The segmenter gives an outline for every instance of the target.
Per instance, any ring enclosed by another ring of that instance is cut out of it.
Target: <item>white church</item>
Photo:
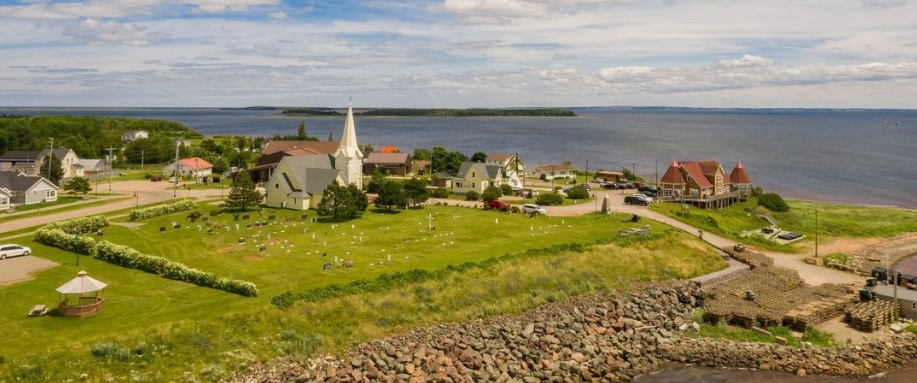
[[[336,180],[342,185],[353,184],[362,189],[362,166],[363,154],[358,146],[352,109],[349,105],[346,117],[342,138],[335,152],[298,156],[286,156],[281,159],[265,186],[266,191],[265,204],[271,207],[304,210],[317,207],[327,186]]]

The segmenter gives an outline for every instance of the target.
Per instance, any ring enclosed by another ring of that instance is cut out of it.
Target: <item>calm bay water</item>
[[[917,110],[726,110],[577,108],[578,118],[432,118],[356,117],[358,141],[377,147],[394,145],[409,153],[419,147],[441,146],[470,155],[476,151],[519,153],[529,166],[571,160],[578,168],[617,170],[627,166],[649,180],[662,175],[672,160],[717,159],[729,173],[737,161],[741,161],[754,182],[766,190],[781,193],[784,197],[917,208]],[[343,117],[278,117],[274,111],[201,109],[97,108],[0,108],[0,114],[53,114],[151,118],[181,122],[207,136],[222,135],[272,136],[276,134],[294,134],[301,120],[306,120],[308,134],[325,139],[331,131],[337,140],[342,132]],[[803,378],[781,373],[739,370],[715,370],[690,367],[668,369],[635,380],[645,383],[694,382],[769,382],[796,383],[913,382],[917,372],[917,364],[911,364],[877,379],[812,376]]]
[[[578,168],[615,170],[633,167],[642,178],[653,179],[662,174],[673,160],[717,159],[729,173],[737,161],[741,161],[756,184],[787,197],[917,208],[917,110],[838,110],[666,109],[576,108],[578,118],[516,118],[356,117],[358,140],[378,147],[394,145],[409,153],[418,147],[442,146],[470,155],[476,151],[519,153],[528,165],[573,161]],[[179,121],[205,135],[254,135],[295,134],[300,121],[305,120],[309,134],[325,139],[330,131],[339,139],[344,117],[277,117],[275,111],[202,109],[97,108],[0,108],[0,114],[57,114],[155,118]]]

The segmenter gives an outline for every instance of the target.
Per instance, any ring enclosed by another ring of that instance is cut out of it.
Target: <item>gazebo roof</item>
[[[76,277],[55,290],[62,294],[78,294],[99,291],[105,288],[107,284],[99,281],[91,277],[89,277],[85,271],[80,271]]]

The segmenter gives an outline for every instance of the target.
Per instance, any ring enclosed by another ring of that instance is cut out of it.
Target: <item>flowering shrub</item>
[[[100,216],[83,217],[57,222],[49,223],[42,228],[53,229],[58,229],[68,233],[86,233],[95,231],[101,228],[109,226],[109,223],[106,217],[99,215]]]
[[[182,200],[174,203],[158,205],[139,209],[132,209],[129,214],[131,222],[169,214],[181,211],[191,210],[195,207],[195,203],[190,200]]]
[[[127,246],[117,245],[107,241],[103,241],[98,245],[96,258],[117,265],[162,275],[167,278],[192,283],[204,287],[209,287],[245,296],[258,296],[258,291],[256,285],[250,282],[219,277],[215,274],[192,268],[180,263],[171,261],[166,258],[144,254]]]
[[[98,244],[91,236],[78,236],[56,228],[48,228],[49,225],[38,230],[34,234],[34,241],[46,245],[62,249],[68,251],[84,255],[94,255]]]

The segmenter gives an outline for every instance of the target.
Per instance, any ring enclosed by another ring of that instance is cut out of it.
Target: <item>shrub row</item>
[[[155,217],[192,209],[196,206],[193,201],[185,199],[174,203],[158,205],[149,207],[131,210],[129,216],[132,221],[142,220]]]
[[[475,268],[490,268],[498,263],[510,260],[560,254],[566,252],[583,252],[589,249],[591,245],[576,243],[566,243],[540,249],[530,249],[522,253],[502,255],[477,262],[467,262],[457,265],[451,265],[438,270],[432,271],[416,269],[390,274],[385,273],[372,280],[360,279],[352,281],[346,284],[334,284],[313,289],[300,293],[288,292],[272,297],[271,303],[280,308],[288,308],[298,301],[315,301],[357,294],[382,291],[392,288],[433,280],[441,279],[453,273],[462,272]]]
[[[192,283],[200,286],[213,288],[249,297],[259,295],[256,285],[250,282],[220,277],[212,273],[192,268],[180,263],[171,261],[165,258],[141,253],[134,249],[127,246],[119,245],[106,241],[102,241],[97,248],[96,258],[117,265],[162,275],[167,278]]]
[[[52,225],[48,225],[34,232],[34,241],[45,245],[55,247],[67,251],[85,255],[94,255],[98,244],[91,236],[78,236],[69,233],[61,229],[55,228],[47,228]]]
[[[58,229],[68,233],[86,233],[93,232],[101,228],[109,226],[109,223],[106,217],[99,215],[100,216],[83,217],[57,222],[49,223],[42,228],[53,229]]]

